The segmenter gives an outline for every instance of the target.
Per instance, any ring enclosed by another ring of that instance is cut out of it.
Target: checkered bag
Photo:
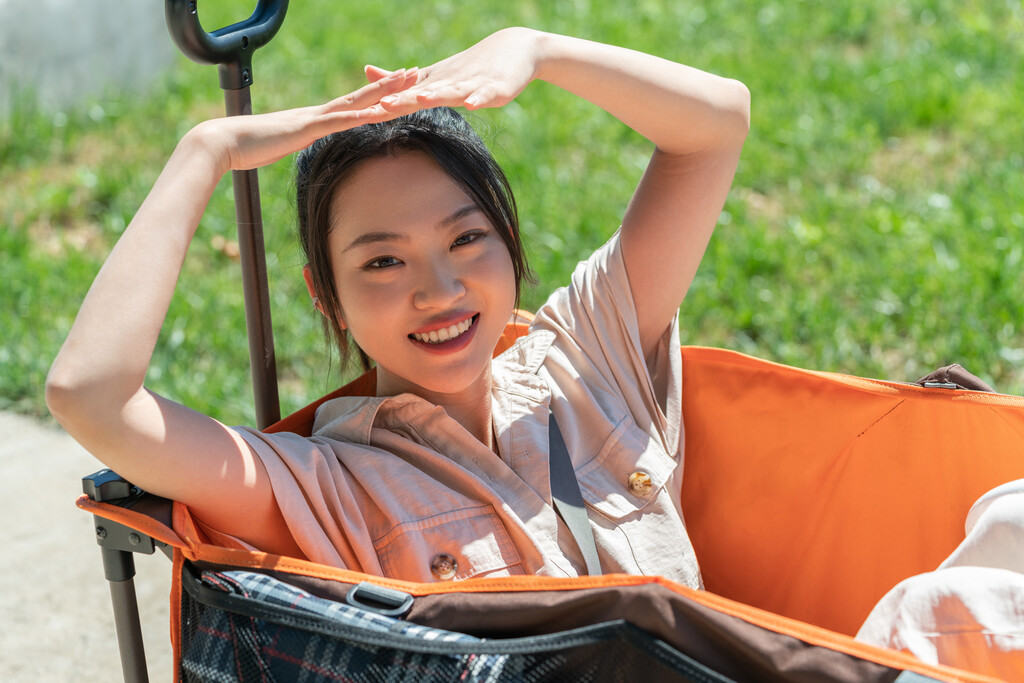
[[[506,639],[488,639],[422,626],[342,602],[323,599],[270,576],[246,571],[196,571],[187,566],[183,572],[180,681],[347,681],[372,683],[398,681],[536,682],[545,681],[632,681],[641,670],[647,680],[716,682],[729,680],[688,658],[661,641],[620,620],[548,635]]]

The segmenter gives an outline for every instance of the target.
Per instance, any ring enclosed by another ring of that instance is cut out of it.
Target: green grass
[[[496,28],[518,24],[625,45],[743,80],[753,93],[753,124],[730,199],[682,312],[683,343],[728,347],[793,365],[909,381],[945,363],[960,362],[1006,393],[1024,393],[1024,121],[1018,113],[1024,94],[1024,11],[1017,2],[839,0],[832,3],[803,2],[679,1],[439,2],[343,3],[307,0],[293,3],[281,33],[255,57],[254,107],[257,111],[318,102],[359,85],[366,61],[388,67],[424,65],[464,48]],[[57,116],[19,107],[0,129],[0,278],[0,407],[44,415],[43,378],[101,261],[129,220],[182,132],[223,108],[215,70],[181,60],[144,97],[111,95]],[[648,144],[607,115],[551,86],[535,83],[510,107],[472,115],[516,187],[529,254],[542,283],[523,297],[525,306],[536,307],[573,267],[614,230],[650,152]],[[232,423],[253,422],[238,265],[216,245],[234,233],[230,183],[224,182],[211,203],[185,267],[148,380],[153,389]],[[288,161],[260,171],[283,407],[290,411],[339,383],[337,360],[331,362],[302,283]],[[245,16],[251,3],[205,1],[199,7],[207,27]]]

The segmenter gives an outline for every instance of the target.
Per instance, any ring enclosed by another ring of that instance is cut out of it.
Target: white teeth
[[[432,331],[428,333],[414,333],[412,336],[418,341],[430,343],[439,343],[453,339],[459,336],[468,330],[473,325],[473,318],[469,318],[459,323],[439,330]]]

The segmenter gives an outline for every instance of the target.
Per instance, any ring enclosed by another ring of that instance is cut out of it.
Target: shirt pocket
[[[374,546],[384,575],[391,578],[421,582],[432,582],[442,580],[460,580],[484,575],[501,576],[524,573],[520,565],[520,557],[505,528],[491,505],[463,509],[400,524],[375,542]]]
[[[617,521],[641,511],[663,495],[666,484],[672,476],[678,461],[668,455],[658,441],[642,430],[627,415],[616,427],[596,456],[579,468],[576,472],[582,495],[587,505],[611,520]],[[650,487],[641,495],[630,486],[631,475],[650,477]]]

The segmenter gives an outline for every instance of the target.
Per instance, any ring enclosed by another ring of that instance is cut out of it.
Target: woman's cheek
[[[511,256],[502,243],[500,249],[489,250],[487,257],[482,265],[483,274],[492,282],[500,282],[507,291],[506,295],[511,307],[514,303],[515,295],[515,281],[514,270]]]
[[[354,326],[359,327],[367,320],[374,321],[378,324],[382,322],[381,317],[394,303],[396,299],[396,287],[394,282],[370,282],[368,278],[351,277],[336,279],[336,285],[340,303],[346,315],[346,322],[350,327]]]

